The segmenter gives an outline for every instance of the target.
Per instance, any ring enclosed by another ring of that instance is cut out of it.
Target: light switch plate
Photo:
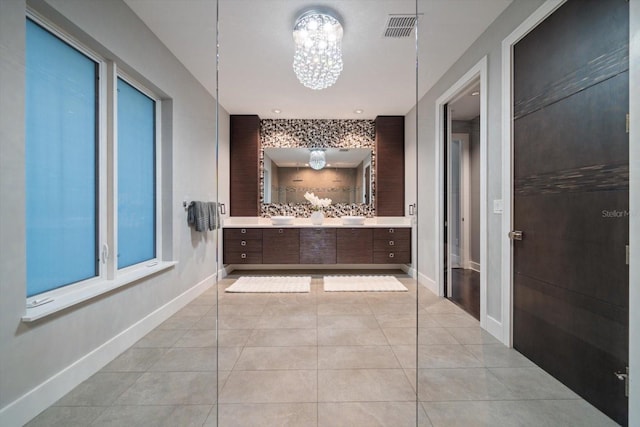
[[[502,214],[503,212],[503,200],[501,199],[495,199],[497,200],[493,200],[493,212],[497,214]]]

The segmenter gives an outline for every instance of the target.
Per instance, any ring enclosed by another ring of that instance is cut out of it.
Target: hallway
[[[409,289],[409,293],[324,293],[321,276],[313,275],[310,294],[224,294],[224,289],[240,276],[234,273],[220,282],[219,426],[416,426],[415,379],[416,300],[415,282],[406,275],[396,275]],[[418,369],[420,402],[418,418],[420,426],[541,426],[606,426],[614,423],[514,350],[508,349],[480,328],[478,322],[451,302],[419,288],[419,342]],[[211,289],[174,315],[124,353],[26,425],[30,426],[216,426],[216,406],[215,289]]]

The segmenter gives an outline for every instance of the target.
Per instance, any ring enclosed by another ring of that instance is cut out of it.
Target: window
[[[158,114],[160,102],[149,90],[118,71],[117,64],[110,64],[31,14],[26,21],[26,135],[25,150],[26,192],[27,296],[28,306],[38,300],[68,296],[67,288],[88,298],[85,288],[98,289],[95,295],[169,267],[175,263],[158,266],[160,242],[160,210],[157,203],[160,198],[157,182],[158,146]],[[115,111],[107,116],[107,104],[113,104]],[[113,81],[112,90],[107,91],[107,80]]]
[[[118,268],[126,267],[155,258],[156,253],[155,144],[155,101],[119,77],[117,82],[118,100],[117,114],[118,132],[118,251],[117,260]]]
[[[97,93],[98,64],[29,19],[26,31],[26,140],[25,144],[27,249],[27,296],[34,295],[72,283],[98,276],[97,207]]]

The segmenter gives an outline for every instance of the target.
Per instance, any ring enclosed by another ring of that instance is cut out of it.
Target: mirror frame
[[[325,210],[325,215],[329,217],[339,217],[344,215],[355,214],[370,217],[375,216],[376,172],[376,157],[375,120],[359,119],[260,119],[260,143],[258,159],[259,191],[259,216],[268,217],[275,215],[285,215],[308,216],[312,213],[307,203],[264,203],[264,148],[367,148],[371,150],[371,192],[369,204],[359,203],[335,203]]]

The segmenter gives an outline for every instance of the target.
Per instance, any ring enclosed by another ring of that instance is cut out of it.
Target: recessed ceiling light
[[[358,109],[354,110],[354,113],[357,114],[362,114],[363,112],[363,110],[361,109]]]
[[[471,93],[471,96],[477,96],[481,93],[479,91],[475,91]]]
[[[281,112],[281,110],[276,108],[277,109],[273,109],[272,112],[276,114],[280,114]]]

